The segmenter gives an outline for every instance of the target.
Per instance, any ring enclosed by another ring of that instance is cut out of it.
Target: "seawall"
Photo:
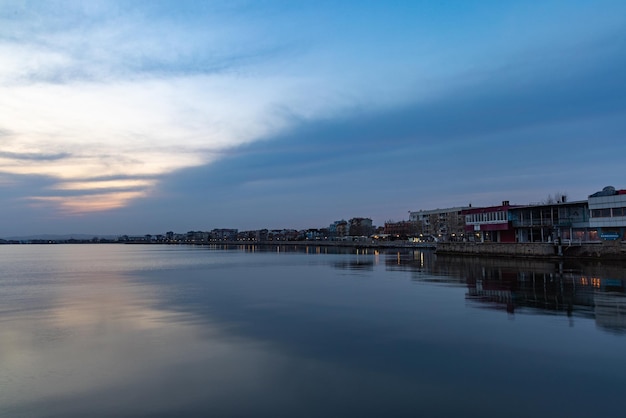
[[[437,243],[436,250],[437,254],[481,255],[490,256],[515,257],[534,257],[557,258],[595,258],[618,259],[626,260],[626,242],[614,241],[599,242],[575,244],[565,244],[561,246],[561,251],[562,255],[559,255],[559,247],[553,243],[483,243],[461,242],[441,242]]]
[[[180,244],[211,245],[219,245],[240,246],[244,245],[265,246],[306,246],[356,248],[362,248],[383,249],[387,248],[394,249],[436,249],[435,243],[412,243],[404,241],[373,241],[369,240],[365,241],[342,241],[312,240],[310,241],[225,241],[194,243],[182,243]]]

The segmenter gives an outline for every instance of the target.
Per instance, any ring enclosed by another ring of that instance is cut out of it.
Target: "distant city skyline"
[[[608,185],[625,188],[624,161],[626,122],[626,3],[619,1],[561,1],[523,4],[511,1],[415,1],[390,4],[366,1],[297,3],[284,1],[18,2],[0,0],[0,237],[42,234],[143,234],[151,231],[232,228],[242,229],[322,227],[342,218],[369,217],[379,226],[387,220],[404,220],[410,211],[470,205],[527,204],[559,192],[579,201]]]

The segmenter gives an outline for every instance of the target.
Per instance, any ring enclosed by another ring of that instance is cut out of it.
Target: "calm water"
[[[435,257],[431,252],[365,252],[332,253],[333,249],[227,249],[175,246],[90,245],[0,246],[0,416],[69,417],[102,416],[321,417],[441,416],[510,417],[623,417],[626,409],[626,267],[618,265],[555,264],[543,262]]]

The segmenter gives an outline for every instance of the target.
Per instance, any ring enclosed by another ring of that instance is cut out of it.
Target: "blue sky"
[[[379,225],[389,219],[407,219],[410,210],[467,205],[493,205],[505,200],[523,205],[560,191],[575,201],[607,186],[626,187],[623,158],[626,150],[626,4],[622,1],[558,1],[536,2],[482,1],[315,2],[275,1],[16,2],[0,1],[0,236],[45,233],[141,234],[232,227],[241,229],[324,227],[336,219],[369,216]]]

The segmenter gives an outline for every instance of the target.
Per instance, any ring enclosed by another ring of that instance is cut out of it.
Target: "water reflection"
[[[586,417],[598,410],[593,400],[603,396],[605,416],[621,411],[621,391],[626,383],[626,367],[621,359],[624,346],[623,307],[624,271],[620,265],[553,264],[544,262],[436,257],[432,252],[313,247],[221,248],[144,246],[24,247],[0,256],[5,269],[0,272],[0,390],[0,416],[305,416],[466,416],[498,417],[553,416]],[[580,319],[581,327],[553,326],[559,317]],[[499,311],[508,311],[517,318],[513,322]],[[587,397],[571,397],[584,391]],[[592,321],[603,328],[599,333]]]
[[[349,270],[364,270],[373,271],[375,263],[374,260],[365,260],[356,258],[358,259],[354,259],[345,261],[340,261],[333,263],[333,267],[338,269]]]
[[[571,317],[593,319],[599,328],[614,333],[626,333],[626,263],[571,260],[556,261],[536,259],[521,259],[438,256],[431,250],[417,250],[341,247],[318,245],[305,246],[285,244],[277,246],[243,245],[236,246],[220,245],[206,246],[211,250],[262,253],[324,255],[342,255],[340,259],[330,259],[329,264],[336,269],[357,272],[373,272],[381,262],[387,271],[409,272],[413,281],[467,287],[466,298],[472,307],[505,311],[510,315],[517,313],[544,315],[562,314]]]
[[[21,309],[21,313],[4,314],[0,323],[2,330],[0,357],[0,416],[151,416],[184,413],[202,414],[206,406],[206,413],[229,408],[231,395],[238,392],[251,396],[263,396],[263,387],[255,387],[259,382],[254,380],[248,388],[242,385],[241,375],[270,375],[275,359],[262,344],[235,339],[224,332],[218,324],[203,323],[201,331],[180,312],[155,308],[156,289],[146,286],[138,286],[123,275],[85,274],[49,289],[31,287],[30,291],[44,294],[48,305],[42,309]]]
[[[520,259],[438,256],[431,250],[407,250],[343,247],[313,245],[307,246],[286,244],[277,246],[241,245],[237,246],[211,245],[210,249],[266,253],[270,252],[327,255],[343,255],[348,256],[330,263],[333,267],[340,270],[357,271],[371,271],[383,260],[386,270],[410,272],[414,281],[467,287],[466,299],[476,307],[505,311],[509,314],[521,313],[542,314],[564,314],[568,316],[592,318],[600,328],[610,332],[626,333],[626,262],[599,262],[575,260],[549,261],[538,259]]]
[[[597,326],[609,332],[626,333],[626,264],[618,262],[609,263],[587,262],[574,260],[554,261],[519,259],[437,256],[431,251],[408,251],[399,256],[400,252],[386,254],[385,265],[388,270],[412,272],[412,280],[434,282],[467,286],[466,299],[478,307],[505,311],[510,314],[518,312],[540,314],[561,314],[591,318],[595,319]]]

